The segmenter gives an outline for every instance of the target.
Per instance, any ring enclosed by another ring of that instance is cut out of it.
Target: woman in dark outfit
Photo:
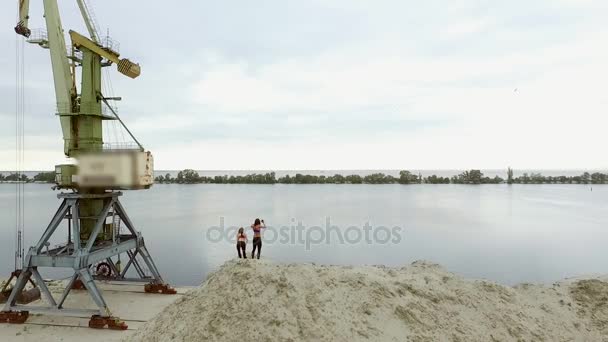
[[[239,258],[247,258],[246,255],[246,250],[247,236],[244,232],[244,228],[242,227],[238,230],[237,237],[237,250]],[[241,253],[241,249],[242,251],[242,256]]]
[[[251,225],[252,230],[253,228],[254,233],[253,244],[253,248],[251,258],[254,258],[254,255],[257,247],[258,254],[257,252],[257,259],[261,258],[260,257],[261,249],[262,245],[261,234],[261,229],[266,228],[264,221],[259,219],[260,218],[256,218],[254,224]]]

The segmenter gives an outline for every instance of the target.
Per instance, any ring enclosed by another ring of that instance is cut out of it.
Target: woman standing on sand
[[[238,230],[237,237],[237,250],[239,258],[247,258],[246,255],[246,250],[247,236],[244,232],[244,228],[242,227]],[[241,249],[242,251],[242,256],[241,253]]]
[[[251,257],[252,259],[254,258],[254,254],[257,248],[258,252],[257,257],[258,260],[260,257],[261,249],[262,245],[261,234],[261,229],[266,227],[263,219],[256,218],[254,222],[251,226],[254,232],[253,244],[253,248]]]

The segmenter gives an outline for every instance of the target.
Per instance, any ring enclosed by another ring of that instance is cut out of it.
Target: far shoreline
[[[539,172],[524,173],[516,177],[513,170],[509,167],[506,171],[506,179],[496,175],[492,177],[485,176],[481,170],[473,169],[451,176],[447,175],[443,176],[435,174],[423,176],[421,170],[417,173],[406,170],[399,171],[397,176],[380,172],[363,175],[359,174],[343,174],[337,173],[333,175],[317,174],[303,174],[298,172],[294,176],[288,173],[278,177],[275,172],[224,175],[202,176],[196,170],[186,169],[177,172],[175,178],[170,171],[163,175],[157,175],[153,181],[157,184],[308,184],[371,184],[375,185],[388,184],[400,184],[404,185],[417,184],[455,184],[470,185],[493,184],[560,184],[595,185],[608,184],[608,173],[586,171],[579,175],[550,175],[546,176]],[[18,184],[29,183],[55,183],[55,171],[39,172],[31,178],[29,177],[33,172],[16,171],[6,175],[0,172],[0,183]]]

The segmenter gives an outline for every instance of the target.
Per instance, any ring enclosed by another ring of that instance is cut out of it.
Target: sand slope
[[[608,283],[595,279],[561,283],[548,287],[536,285],[522,285],[512,288],[485,281],[468,280],[448,272],[439,266],[424,262],[416,262],[405,268],[324,266],[305,264],[289,265],[260,260],[234,260],[227,263],[209,277],[201,287],[190,292],[165,310],[130,337],[129,341],[287,341],[346,341],[361,340],[384,341],[608,341]]]

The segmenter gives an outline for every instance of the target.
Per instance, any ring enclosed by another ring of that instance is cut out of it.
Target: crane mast
[[[90,38],[70,30],[71,55],[66,46],[57,0],[43,0],[46,31],[30,31],[29,0],[19,0],[19,20],[15,28],[16,33],[25,37],[27,41],[49,50],[56,98],[56,113],[59,118],[64,142],[64,154],[78,163],[55,166],[57,188],[73,190],[58,195],[62,203],[37,244],[29,248],[23,268],[0,315],[0,321],[17,322],[27,319],[29,311],[51,314],[82,314],[82,310],[64,308],[63,304],[72,287],[85,287],[99,308],[93,310],[89,326],[95,328],[126,329],[126,325],[113,317],[94,281],[100,277],[121,281],[142,281],[147,283],[144,288],[146,292],[174,294],[175,290],[164,282],[146,247],[141,233],[135,229],[119,199],[122,194],[119,190],[148,189],[153,183],[153,159],[151,153],[142,147],[125,125],[102,92],[101,68],[115,64],[119,72],[131,78],[140,76],[140,66],[123,57],[110,46],[101,43],[86,0],[76,0],[89,34]],[[72,268],[74,272],[66,290],[58,302],[52,296],[38,271],[38,267],[57,267]],[[136,143],[137,147],[115,148],[103,141],[103,124],[104,120],[118,120]],[[28,281],[33,282],[40,288],[49,305],[45,307],[22,306],[17,303]],[[63,220],[68,222],[68,238],[65,243],[49,250],[49,241],[58,230]],[[120,268],[120,254],[126,254],[128,262],[124,270]],[[76,84],[76,67],[80,67],[80,88]],[[132,265],[138,277],[128,277],[127,272]],[[104,113],[104,102],[112,115]],[[99,269],[107,271],[99,275]]]

